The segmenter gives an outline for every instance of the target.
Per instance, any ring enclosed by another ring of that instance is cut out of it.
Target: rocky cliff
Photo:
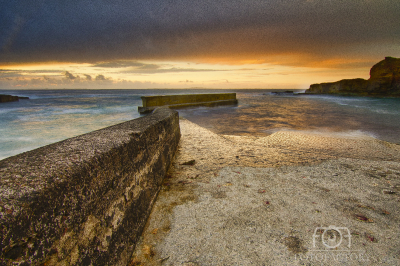
[[[353,95],[376,96],[385,96],[400,97],[400,58],[385,57],[385,59],[379,62],[372,67],[370,71],[370,78],[367,80],[359,78],[357,79],[346,79],[330,83],[312,84],[306,93],[311,94],[334,94]]]

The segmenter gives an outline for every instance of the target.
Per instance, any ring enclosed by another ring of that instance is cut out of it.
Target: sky
[[[62,88],[128,88],[133,89],[156,88],[259,88],[306,89],[313,83],[330,82],[347,78],[369,78],[369,69],[386,56],[400,57],[400,1],[396,0],[189,0],[38,0],[0,0],[0,89]]]

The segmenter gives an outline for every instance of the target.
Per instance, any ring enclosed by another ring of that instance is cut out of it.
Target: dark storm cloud
[[[57,70],[47,70],[43,69],[29,70],[13,69],[14,70],[4,69],[0,69],[0,75],[1,75],[5,73],[17,72],[21,74],[36,74],[45,73],[49,74],[58,73],[60,72]]]
[[[124,59],[198,58],[219,56],[226,57],[283,54],[304,54],[328,59],[337,55],[347,55],[356,50],[358,54],[363,54],[360,47],[386,47],[383,51],[395,50],[400,42],[400,0],[268,0],[224,0],[220,1],[204,0],[193,1],[185,0],[152,0],[130,1],[116,0],[80,1],[38,0],[34,1],[16,0],[14,1],[1,1],[0,18],[0,62],[76,61],[81,62],[101,62]],[[367,52],[379,54],[379,50]],[[116,67],[133,67],[129,66],[113,66]]]
[[[98,75],[97,75],[95,79],[97,81],[103,81],[107,80],[104,75],[100,75],[102,74]]]
[[[91,81],[92,79],[92,77],[91,76],[87,74],[83,74],[86,78],[86,80]]]
[[[11,70],[6,70],[0,69],[0,79],[6,78],[10,78],[19,77],[23,75],[19,72],[21,71]]]
[[[73,80],[77,78],[77,77],[71,74],[71,73],[67,71],[65,72],[64,73],[65,77],[68,79]]]
[[[151,74],[168,73],[191,72],[202,72],[221,71],[225,70],[207,69],[181,68],[171,67],[167,65],[148,64],[134,61],[129,61],[123,60],[125,61],[114,61],[97,63],[92,65],[92,67],[97,68],[123,68],[118,72],[122,73],[139,74]]]
[[[130,61],[114,61],[110,62],[103,62],[92,65],[92,67],[111,68],[125,68],[129,67],[144,68],[154,68],[154,67],[158,68],[159,66],[151,64],[147,64],[138,62]]]
[[[123,73],[142,74],[151,74],[168,73],[172,73],[191,72],[207,72],[222,71],[226,71],[226,70],[206,69],[183,68],[170,68],[160,69],[156,68],[154,69],[148,68],[150,69],[140,68],[132,68],[126,70],[120,71]]]
[[[0,78],[17,77],[33,75],[42,74],[57,74],[60,72],[57,70],[25,70],[15,69],[11,70],[5,69],[0,69]]]

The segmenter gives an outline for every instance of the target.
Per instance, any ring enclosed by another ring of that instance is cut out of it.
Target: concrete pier
[[[136,243],[141,234],[169,166],[179,143],[180,133],[178,113],[168,108],[159,108],[150,115],[85,134],[14,156],[0,161],[0,265],[127,265]]]
[[[167,106],[173,109],[177,109],[182,108],[200,106],[208,106],[231,105],[236,105],[238,102],[236,98],[236,93],[222,93],[218,94],[192,94],[176,95],[154,96],[142,96],[142,107],[138,107],[138,111],[142,114],[149,113],[159,106]]]

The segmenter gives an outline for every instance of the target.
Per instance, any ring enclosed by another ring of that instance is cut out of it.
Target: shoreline
[[[317,227],[333,225],[348,228],[352,233],[352,250],[362,250],[372,266],[377,261],[395,265],[400,258],[398,251],[400,245],[395,236],[399,234],[400,211],[400,147],[395,144],[368,137],[331,136],[301,132],[279,131],[265,137],[234,136],[218,135],[181,117],[180,124],[182,137],[176,156],[156,201],[142,237],[133,254],[132,264],[140,262],[144,265],[230,265],[234,264],[271,265],[298,265],[309,261],[314,251],[312,244],[313,231]],[[348,265],[359,265],[360,261],[353,260]]]

